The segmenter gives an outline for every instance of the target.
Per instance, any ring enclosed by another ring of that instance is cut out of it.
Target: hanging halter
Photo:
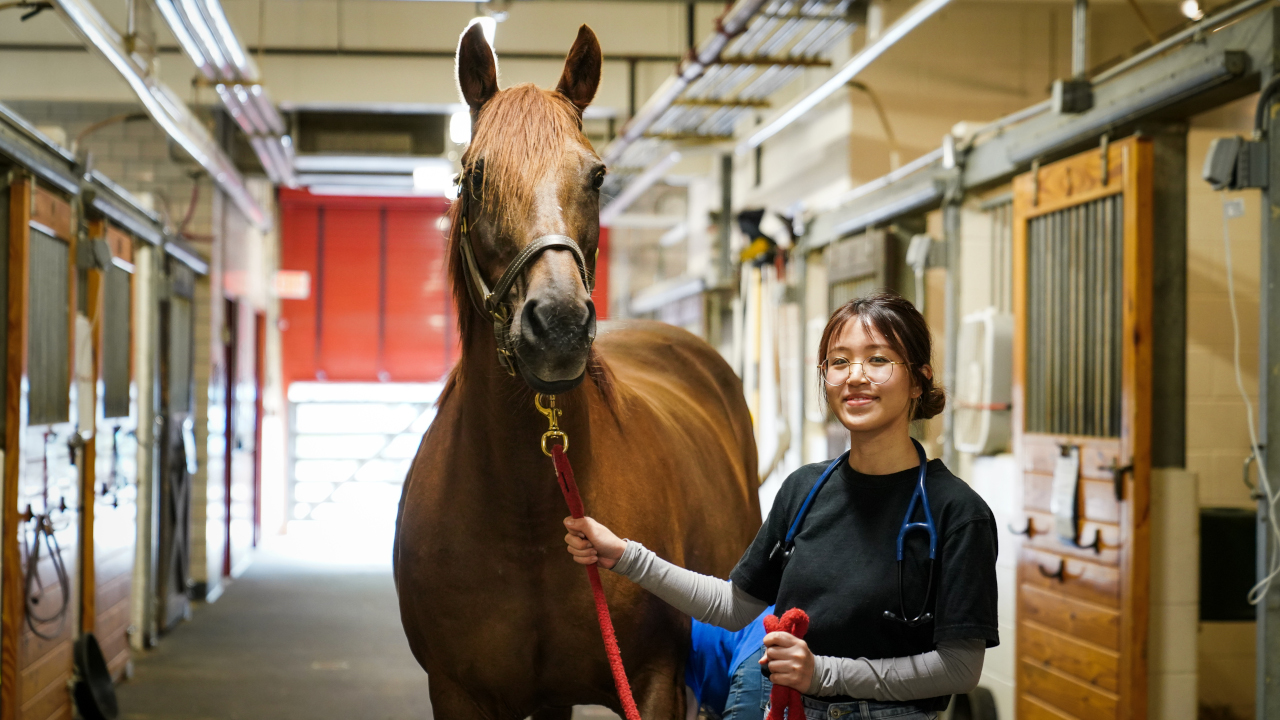
[[[548,249],[567,249],[573,254],[584,286],[590,294],[594,287],[586,267],[584,255],[578,244],[569,236],[554,234],[540,236],[523,248],[506,268],[491,291],[481,273],[469,238],[467,197],[470,193],[468,170],[458,176],[460,210],[460,244],[469,279],[470,295],[478,311],[491,318],[499,362],[509,375],[516,376],[514,350],[511,346],[509,329],[512,318],[512,309],[506,299],[516,279],[541,252]]]

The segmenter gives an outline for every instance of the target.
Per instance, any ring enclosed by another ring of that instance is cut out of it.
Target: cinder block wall
[[[1188,138],[1188,238],[1187,468],[1198,475],[1200,507],[1255,507],[1241,478],[1242,462],[1250,452],[1245,407],[1236,387],[1232,358],[1233,339],[1227,296],[1223,239],[1222,194],[1212,191],[1195,170],[1200,168],[1212,138],[1251,132],[1256,96],[1252,96],[1194,119]],[[1217,710],[1215,717],[1254,717],[1254,622],[1215,623],[1200,623],[1199,650],[1199,704]],[[1256,411],[1259,320],[1260,192],[1254,190],[1229,194],[1244,200],[1246,215],[1230,222],[1234,280],[1241,333],[1241,365],[1245,386]]]

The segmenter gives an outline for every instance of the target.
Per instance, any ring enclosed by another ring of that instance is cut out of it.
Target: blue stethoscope
[[[920,461],[916,487],[910,501],[896,540],[896,551],[900,609],[901,616],[887,609],[883,614],[885,618],[914,627],[933,621],[933,614],[926,611],[932,588],[933,567],[936,556],[937,535],[925,487],[927,468],[927,459],[924,449],[918,441],[912,439]],[[914,618],[909,617],[905,609],[905,598],[903,586],[904,542],[906,535],[913,530],[924,530],[929,537],[929,556],[928,577],[925,597],[920,611]],[[815,497],[826,482],[841,464],[846,463],[848,455],[847,451],[829,465],[809,492],[783,540],[776,543],[769,556],[770,561],[780,558],[784,568],[794,550],[794,541]],[[918,500],[923,509],[926,522],[911,522]]]

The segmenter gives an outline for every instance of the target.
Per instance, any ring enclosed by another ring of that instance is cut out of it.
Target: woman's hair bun
[[[936,416],[943,411],[946,401],[946,394],[941,387],[933,386],[930,380],[917,400],[911,420],[925,420]]]

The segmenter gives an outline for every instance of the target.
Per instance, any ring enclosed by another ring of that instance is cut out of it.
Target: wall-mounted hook
[[[1065,582],[1066,578],[1065,571],[1065,558],[1060,560],[1058,569],[1054,572],[1051,572],[1045,569],[1042,565],[1038,565],[1038,570],[1045,578],[1056,579],[1061,583]]]
[[[1084,549],[1093,549],[1096,554],[1101,554],[1103,547],[1101,539],[1101,530],[1095,527],[1095,536],[1093,541],[1088,544],[1081,544],[1078,538],[1075,544],[1077,548]]]
[[[1114,492],[1115,498],[1118,502],[1123,500],[1124,478],[1126,474],[1133,472],[1134,468],[1134,464],[1129,464],[1121,467],[1117,461],[1113,461],[1106,469],[1112,472],[1113,476]]]
[[[1006,526],[1009,532],[1016,535],[1023,535],[1030,539],[1039,533],[1036,532],[1032,518],[1028,517],[1026,521],[1026,527],[1022,530],[1016,530],[1011,524]]]

